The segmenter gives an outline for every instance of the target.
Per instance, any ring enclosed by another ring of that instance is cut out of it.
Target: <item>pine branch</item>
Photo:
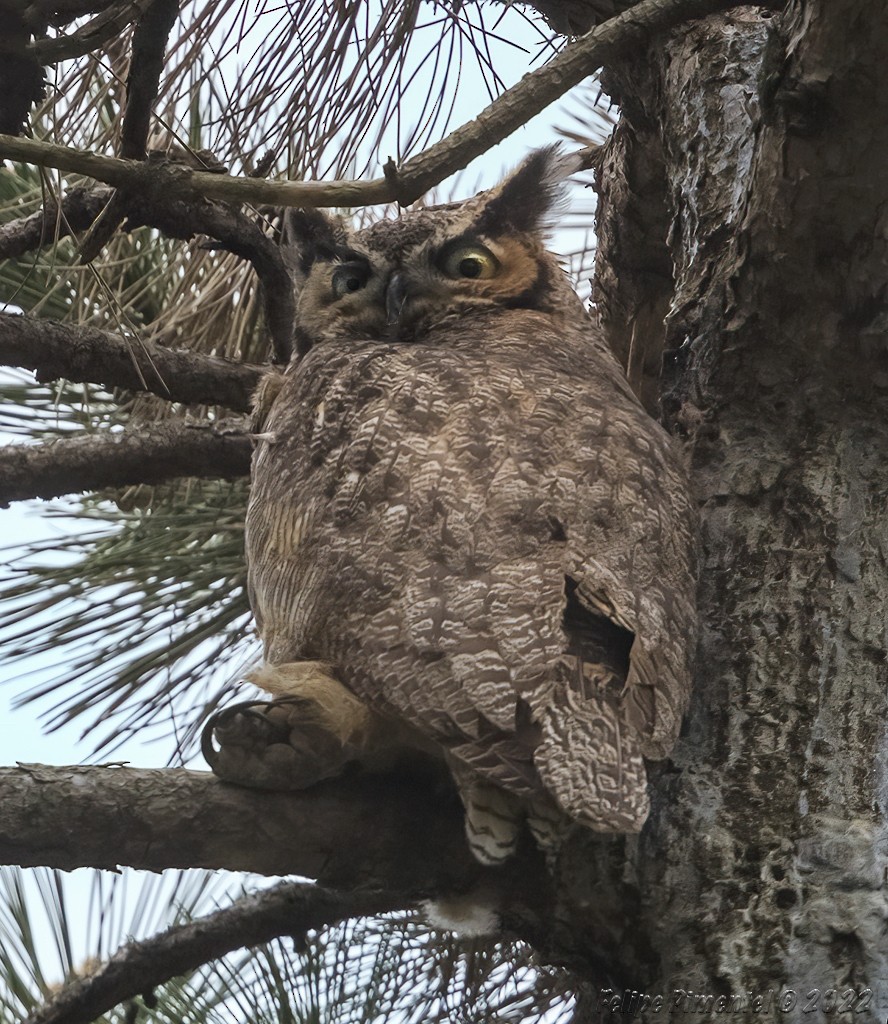
[[[24,1024],[88,1024],[120,1003],[143,994],[175,977],[184,975],[234,950],[258,945],[282,936],[298,936],[353,917],[376,915],[405,907],[404,894],[375,890],[335,891],[307,883],[282,883],[275,888],[241,898],[228,907],[187,924],[171,928],[156,937],[124,946],[95,973],[65,985],[49,1003],[27,1018]]]
[[[152,0],[137,23],[133,33],[130,65],[126,87],[126,103],[121,130],[121,157],[140,160],[144,158],[152,113],[164,64],[164,56],[169,35],[179,11],[179,0]]]
[[[79,18],[97,14],[109,8],[120,4],[120,0],[30,0],[25,7],[24,15],[27,23],[34,29],[42,29],[47,25],[59,27]]]
[[[166,186],[167,174],[176,175],[182,165],[160,161],[136,166],[163,168],[158,176],[148,176],[140,189],[127,188],[116,193],[104,186],[91,189],[76,187],[67,194],[60,205],[52,199],[42,211],[0,226],[0,257],[16,257],[80,230],[93,229],[82,244],[81,255],[88,262],[107,240],[108,234],[125,216],[129,229],[145,225],[157,228],[169,237],[187,240],[197,235],[206,235],[219,243],[226,250],[251,263],[261,286],[265,320],[276,364],[285,365],[291,356],[295,306],[292,282],[280,249],[256,222],[238,210],[197,198],[185,201],[170,195]]]
[[[526,75],[514,86],[503,93],[471,121],[453,131],[449,136],[410,160],[393,175],[395,197],[403,206],[414,201],[430,189],[506,138],[601,67],[642,49],[652,37],[685,22],[742,5],[742,0],[643,0],[621,14],[606,21],[567,46],[546,65]]]
[[[110,870],[126,865],[140,870],[199,867],[280,875],[295,874],[340,887],[377,886],[415,895],[458,889],[490,871],[475,863],[464,840],[460,802],[445,775],[417,772],[395,776],[354,775],[324,782],[302,792],[278,792],[250,789],[222,782],[210,773],[178,769],[145,770],[127,767],[0,766],[0,863],[29,867],[45,865],[67,870],[85,866]]]
[[[102,9],[93,18],[70,34],[51,38],[37,39],[29,44],[27,51],[43,64],[50,64],[83,56],[97,49],[107,42],[121,35],[128,25],[132,23],[147,6],[150,0],[114,0],[114,2],[101,5]],[[100,4],[88,5],[98,10]]]
[[[20,367],[35,371],[39,383],[63,378],[72,382],[86,382],[133,391],[147,391],[174,402],[223,406],[237,412],[248,412],[251,407],[253,394],[263,375],[262,368],[184,350],[175,350],[147,342],[124,338],[96,328],[70,325],[54,320],[0,313],[0,365]]]
[[[301,791],[273,792],[224,783],[209,773],[178,769],[145,770],[119,766],[57,767],[34,764],[0,767],[0,864],[117,870],[121,865],[148,871],[192,867],[307,877],[336,890],[374,889],[389,892],[392,906],[409,907],[421,900],[451,899],[469,893],[496,912],[504,934],[525,939],[539,948],[558,946],[551,919],[551,883],[541,854],[529,837],[505,866],[485,868],[472,857],[465,838],[463,807],[444,764],[404,762],[393,774],[348,773]],[[588,923],[609,944],[621,924],[615,910],[620,897],[611,880],[606,894],[593,888]],[[604,842],[602,856],[611,856],[611,843]],[[593,862],[597,868],[599,853],[593,850]]]
[[[0,259],[15,258],[77,232],[89,228],[104,208],[113,193],[107,186],[75,186],[65,196],[60,205],[54,198],[48,199],[43,209],[31,215],[8,222],[0,226]]]
[[[120,155],[125,158],[143,160],[146,155],[146,146],[154,103],[157,97],[164,56],[169,35],[179,10],[179,0],[153,0],[139,19],[133,32],[130,63],[126,87],[126,100],[121,128]],[[99,254],[126,216],[126,193],[116,193],[95,222],[81,245],[81,262],[89,262]]]
[[[261,286],[265,321],[276,363],[286,365],[292,353],[295,316],[295,297],[292,279],[286,267],[280,247],[269,237],[255,221],[234,207],[211,202],[199,197],[184,201],[168,194],[165,183],[168,175],[164,174],[159,178],[147,176],[144,188],[117,193],[129,228],[144,224],[158,229],[169,237],[187,240],[198,234],[205,235],[221,244],[222,248],[251,263]],[[150,169],[155,166],[163,167],[176,177],[183,165],[164,161],[157,163],[149,159],[148,163],[140,166]]]
[[[140,163],[92,154],[46,143],[0,135],[0,157],[87,175],[115,186],[149,187],[162,176],[162,187],[179,199],[203,197],[227,202],[307,207],[352,207],[394,202],[407,205],[504,139],[603,65],[642,48],[653,36],[683,22],[742,5],[740,0],[645,0],[599,26],[566,47],[546,65],[530,73],[496,99],[475,118],[397,169],[388,164],[384,177],[369,181],[279,182],[193,171],[185,168],[152,168]]]
[[[542,857],[529,841],[512,861],[500,868],[484,868],[470,855],[464,834],[462,807],[446,768],[429,762],[388,775],[349,774],[298,792],[276,793],[226,784],[208,773],[177,769],[143,770],[117,766],[53,767],[32,764],[0,769],[0,864],[49,865],[66,871],[81,866],[115,870],[122,865],[155,872],[167,868],[200,867],[315,878],[325,889],[286,886],[149,941],[126,946],[98,974],[62,991],[54,1003],[35,1014],[28,1024],[71,1024],[90,1020],[115,1003],[233,949],[285,934],[297,935],[345,917],[415,906],[420,900],[454,900],[457,913],[461,896],[498,910],[494,922],[506,938],[521,937],[551,949],[542,939],[550,934],[550,893]]]
[[[353,207],[393,201],[393,191],[387,180],[323,182],[284,182],[196,171],[181,164],[165,163],[150,164],[99,155],[49,143],[0,134],[0,157],[85,175],[117,187],[129,186],[135,191],[152,188],[165,191],[169,197],[184,200],[199,198],[226,202],[305,207]]]
[[[16,444],[0,448],[0,505],[31,498],[50,498],[62,495],[142,483],[156,483],[177,477],[232,478],[249,474],[251,443],[244,421],[235,420],[215,422],[178,421],[154,424],[127,431],[59,440],[39,445]]]

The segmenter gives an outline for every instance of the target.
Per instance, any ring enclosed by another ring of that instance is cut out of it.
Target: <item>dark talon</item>
[[[282,697],[272,700],[250,700],[231,705],[211,714],[202,729],[200,743],[203,756],[214,774],[224,781],[260,789],[303,789],[321,779],[340,773],[356,752],[313,720],[311,702],[299,697]]]
[[[281,735],[281,742],[286,742],[286,734],[268,718],[267,714],[257,709],[267,709],[275,706],[295,703],[291,698],[270,701],[258,699],[240,702],[218,710],[208,718],[202,730],[200,743],[202,755],[212,769],[218,761],[219,751],[214,744],[214,734],[219,727],[225,728],[236,716],[249,717],[266,728],[270,739],[273,730]]]

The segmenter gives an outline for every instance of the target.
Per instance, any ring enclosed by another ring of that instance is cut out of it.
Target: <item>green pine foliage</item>
[[[242,533],[249,483],[181,480],[157,487],[136,487],[29,507],[46,521],[47,539],[9,549],[0,578],[0,620],[7,695],[38,708],[47,730],[77,723],[90,756],[109,755],[131,738],[160,741],[171,764],[188,759],[206,714],[228,699],[258,652],[246,592]],[[474,111],[512,80],[558,47],[548,29],[515,6],[368,1],[340,4],[310,0],[295,7],[243,0],[191,0],[183,7],[169,43],[149,146],[207,148],[234,173],[250,173],[269,151],[273,176],[314,179],[364,176],[392,156],[403,161],[460,123],[459,104],[467,99]],[[569,1018],[572,1003],[562,972],[537,964],[529,948],[437,934],[411,914],[347,922],[296,943],[286,939],[226,956],[102,1017],[101,1024],[279,1022],[330,1024],[437,1021],[465,1024],[559,1024]],[[171,241],[152,228],[123,225],[93,263],[79,263],[81,237],[60,212],[45,245],[0,264],[0,304],[34,315],[101,327],[127,338],[136,349],[143,340],[260,364],[269,357],[258,289],[250,266],[202,239]],[[242,893],[245,880],[202,872],[166,872],[161,878],[125,871],[119,875],[0,869],[0,1024],[19,1022],[66,980],[94,969],[124,942],[206,914]],[[187,409],[144,394],[112,392],[93,385],[37,385],[23,372],[4,371],[0,381],[0,432],[23,445],[84,433],[101,434],[173,417],[225,415],[220,408]],[[31,121],[35,138],[112,154],[120,128],[130,29],[54,70],[46,102]],[[74,176],[15,165],[0,174],[0,225],[29,216],[84,182]],[[583,243],[571,261],[578,273],[589,270],[588,214],[584,212]],[[278,228],[277,210],[247,211],[272,236]],[[607,126],[604,114],[581,123],[584,134]]]

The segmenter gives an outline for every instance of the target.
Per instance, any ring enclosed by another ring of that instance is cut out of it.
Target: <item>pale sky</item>
[[[27,675],[27,682],[10,683],[8,666],[4,670],[0,702],[7,709],[0,719],[0,746],[2,763],[12,764],[17,761],[56,764],[79,763],[88,759],[90,740],[79,741],[80,727],[76,724],[48,735],[40,727],[39,712],[49,704],[31,705],[13,710],[10,703],[15,694],[50,676],[46,658],[34,657],[26,664],[16,665],[15,675]],[[472,163],[460,179],[453,196],[469,195],[492,185],[530,150],[557,138],[552,125],[570,125],[564,103],[548,109],[492,151]],[[0,511],[0,535],[6,545],[23,545],[64,532],[64,524],[59,519],[48,519],[41,515],[47,504],[27,501]],[[459,98],[450,127],[471,119],[487,102],[486,92],[474,67],[464,68]],[[144,745],[132,739],[113,755],[115,761],[122,760],[143,767],[160,767],[166,763],[170,749],[163,744]],[[527,57],[505,44],[490,44],[495,67],[507,84],[512,84],[528,70]],[[73,914],[86,916],[93,873],[85,871],[72,873],[67,886]],[[524,43],[531,52],[537,52],[539,35],[517,16],[504,23],[511,40]],[[552,247],[561,253],[580,246],[584,239],[583,232],[559,231]],[[592,203],[591,192],[575,186],[571,191],[572,209],[588,209]],[[0,442],[20,439],[0,433]],[[87,953],[87,935],[84,929],[82,955]],[[422,95],[421,83],[414,83],[415,94]],[[439,194],[450,195],[450,190],[445,183]],[[60,973],[47,964],[45,969],[52,975]],[[157,924],[149,922],[148,932]],[[46,946],[52,946],[47,933]],[[192,767],[205,768],[201,762]]]

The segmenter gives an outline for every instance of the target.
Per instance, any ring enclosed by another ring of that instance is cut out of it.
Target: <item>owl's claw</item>
[[[340,774],[352,757],[336,737],[306,718],[306,702],[298,699],[284,698],[271,701],[246,701],[218,711],[209,718],[202,731],[201,748],[204,757],[215,775],[225,781],[253,788],[279,790],[302,790],[323,779]]]

